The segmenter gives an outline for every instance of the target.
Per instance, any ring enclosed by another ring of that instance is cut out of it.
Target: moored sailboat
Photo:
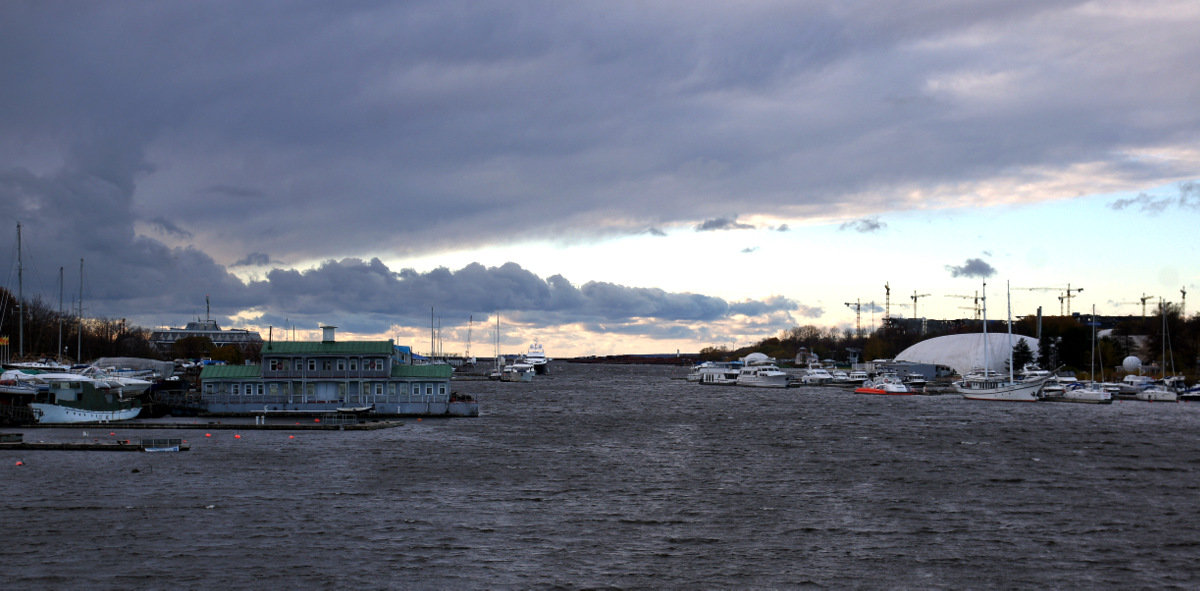
[[[1010,305],[1009,340],[1009,376],[1005,378],[988,367],[989,363],[986,306],[986,280],[983,284],[983,295],[980,300],[983,314],[984,366],[982,371],[970,373],[954,384],[955,389],[966,399],[974,400],[1034,402],[1040,400],[1040,390],[1049,377],[1042,377],[1026,381],[1016,381],[1013,375],[1012,363],[1011,328],[1011,301]]]

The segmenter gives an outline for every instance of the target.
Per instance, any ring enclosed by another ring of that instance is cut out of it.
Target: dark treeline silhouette
[[[21,322],[17,300],[9,290],[0,287],[0,335],[9,338],[8,350],[13,361],[52,359],[78,363],[102,357],[136,357],[158,359],[184,358],[189,359],[211,358],[233,364],[240,364],[247,360],[257,361],[260,352],[256,345],[245,349],[234,346],[215,347],[209,338],[203,337],[180,340],[169,354],[160,354],[150,341],[151,330],[128,324],[125,319],[83,318],[82,324],[77,314],[65,310],[60,314],[56,307],[48,305],[39,297],[26,301],[23,326],[24,355],[21,359]]]
[[[923,340],[952,334],[977,333],[982,330],[982,320],[926,320],[893,318],[885,321],[881,326],[860,336],[852,329],[823,328],[810,325],[793,327],[777,337],[765,339],[756,344],[734,350],[723,347],[708,347],[701,350],[701,358],[707,360],[733,360],[755,351],[783,361],[790,361],[801,351],[810,352],[822,360],[831,359],[838,363],[847,363],[856,358],[860,360],[891,359],[908,347]],[[1136,356],[1143,360],[1145,373],[1161,374],[1165,348],[1166,375],[1179,374],[1195,378],[1200,360],[1200,315],[1185,318],[1179,306],[1166,303],[1166,332],[1162,315],[1148,316],[1095,317],[1096,330],[1103,335],[1096,338],[1096,368],[1107,375],[1128,356]],[[1037,316],[1027,316],[1013,321],[1013,333],[1039,338],[1038,351],[1018,352],[1015,359],[1018,368],[1024,365],[1022,354],[1046,369],[1062,368],[1088,376],[1092,362],[1092,318],[1089,313],[1070,316],[1043,316],[1039,325]],[[1007,332],[1006,320],[988,320],[988,332]]]

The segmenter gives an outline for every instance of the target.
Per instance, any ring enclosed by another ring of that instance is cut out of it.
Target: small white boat
[[[535,369],[532,365],[525,363],[515,363],[504,366],[499,377],[500,381],[509,382],[531,382],[535,373]]]
[[[1113,393],[1101,383],[1085,383],[1075,382],[1066,386],[1060,391],[1049,391],[1045,392],[1044,400],[1054,402],[1070,402],[1100,404],[1111,404],[1113,400]]]
[[[852,383],[856,383],[860,384],[870,378],[869,374],[863,370],[852,370],[848,375],[849,381]]]
[[[872,380],[864,381],[862,385],[854,391],[858,393],[892,395],[911,395],[916,394],[914,390],[904,383],[902,379],[895,375],[891,374],[883,374]]]
[[[1154,402],[1174,402],[1178,401],[1178,393],[1172,389],[1157,384],[1139,391],[1134,394],[1135,399],[1143,401]]]
[[[827,370],[823,368],[809,368],[806,372],[800,379],[801,383],[808,385],[816,385],[829,384],[834,382],[834,376]]]
[[[687,379],[691,381],[709,385],[736,385],[741,362],[704,362],[693,367]]]
[[[839,370],[831,372],[834,383],[843,384],[854,383],[854,379],[853,381],[846,372]]]

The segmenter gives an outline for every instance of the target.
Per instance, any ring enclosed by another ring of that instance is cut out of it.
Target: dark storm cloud
[[[1109,204],[1112,209],[1120,211],[1128,208],[1135,207],[1142,213],[1159,214],[1171,208],[1177,208],[1183,210],[1200,210],[1200,183],[1191,181],[1178,184],[1178,196],[1173,197],[1167,196],[1155,196],[1145,193],[1140,193],[1137,197],[1128,199],[1119,199]]]
[[[867,233],[876,232],[886,227],[886,224],[879,221],[878,218],[865,218],[843,223],[839,227],[840,230],[852,230],[861,233]]]
[[[342,326],[359,321],[354,325],[375,326],[399,323],[416,327],[427,323],[431,307],[436,307],[437,314],[459,324],[470,316],[500,312],[541,327],[580,321],[603,323],[630,323],[648,319],[667,322],[717,321],[724,318],[733,310],[753,309],[762,312],[785,309],[793,303],[780,297],[763,302],[748,301],[732,306],[722,299],[696,294],[667,292],[661,289],[629,287],[606,282],[589,282],[577,287],[559,275],[543,279],[511,262],[496,268],[474,263],[456,271],[440,268],[423,274],[407,268],[395,273],[379,260],[346,259],[326,262],[308,271],[276,269],[268,273],[266,279],[249,285],[256,297],[271,308],[275,317],[303,318],[311,322],[335,322]]]
[[[706,220],[695,227],[695,230],[700,232],[707,231],[734,230],[749,229],[754,229],[754,225],[745,224],[737,222],[736,217],[731,218],[716,218]]]
[[[774,296],[765,300],[756,300],[740,302],[730,304],[729,311],[732,314],[739,314],[749,316],[757,316],[774,312],[787,311],[794,310],[798,308],[797,302],[782,296]]]
[[[152,219],[148,222],[151,226],[164,233],[176,238],[189,239],[193,237],[192,233],[179,227],[170,221],[161,217]]]
[[[265,253],[259,253],[248,253],[246,256],[231,264],[230,267],[251,266],[266,266],[271,264],[271,260],[269,255]]]
[[[963,277],[986,278],[995,275],[996,271],[989,263],[977,258],[966,259],[963,265],[948,265],[944,268],[950,272],[952,277]]]
[[[215,2],[3,3],[0,19],[0,228],[25,220],[29,234],[41,237],[42,260],[69,261],[86,256],[96,280],[95,311],[178,314],[209,289],[223,291],[228,306],[263,306],[263,292],[315,313],[323,304],[315,297],[244,285],[217,263],[264,252],[285,261],[391,257],[539,238],[634,234],[648,225],[712,230],[745,227],[726,213],[877,211],[910,207],[912,188],[968,185],[1033,169],[1039,178],[1083,164],[1117,184],[1151,186],[1196,173],[1191,159],[1129,156],[1152,152],[1194,153],[1200,132],[1197,18],[1152,1],[1118,8],[1050,0],[873,4],[816,3],[646,4],[531,2],[461,5],[437,2]],[[576,301],[581,310],[605,310],[579,287],[550,279],[527,282],[517,271],[478,278],[532,291],[497,292],[514,301]],[[370,287],[391,284],[367,262],[324,271]],[[134,220],[146,220],[165,235],[163,243],[134,233]],[[451,278],[422,276],[411,287],[419,297]],[[353,297],[319,289],[341,307]],[[1120,204],[1155,211],[1157,200]],[[266,281],[296,281],[282,269]],[[663,314],[676,303],[664,295]]]

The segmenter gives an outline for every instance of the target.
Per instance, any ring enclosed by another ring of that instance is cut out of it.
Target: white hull
[[[1062,402],[1090,403],[1095,404],[1107,404],[1113,401],[1112,393],[1101,388],[1074,388],[1052,393],[1046,392],[1046,399],[1051,401]]]
[[[969,383],[969,379],[955,383],[955,387],[965,399],[973,400],[1035,402],[1039,400],[1039,393],[1044,381],[1038,381],[1030,383],[1023,383],[1001,384],[991,387],[972,387]]]
[[[736,381],[736,385],[740,386],[773,388],[784,388],[788,387],[788,378],[787,374],[781,374],[779,375],[754,375],[750,376],[744,375],[738,377]]]
[[[140,407],[126,409],[107,411],[78,409],[54,404],[42,403],[30,403],[38,423],[70,423],[93,422],[106,422],[127,420],[135,418],[140,412]]]
[[[1174,391],[1152,388],[1140,391],[1135,394],[1135,398],[1138,400],[1154,402],[1178,402],[1178,395]]]

